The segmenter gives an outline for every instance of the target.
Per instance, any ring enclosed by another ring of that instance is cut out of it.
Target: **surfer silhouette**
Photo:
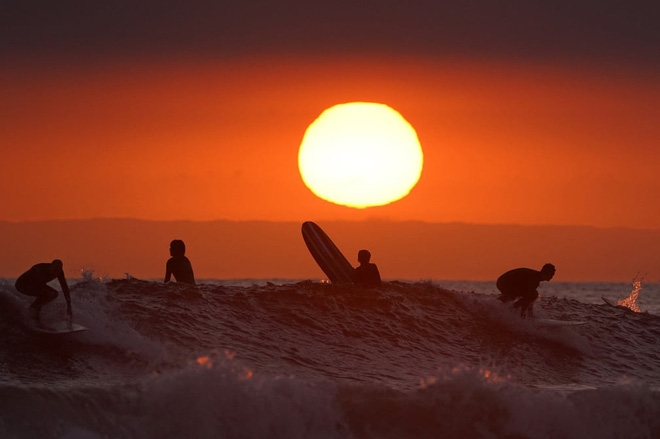
[[[514,304],[514,308],[521,308],[521,317],[529,316],[533,318],[533,308],[534,302],[539,296],[537,289],[542,281],[550,281],[553,277],[556,270],[554,265],[548,263],[544,265],[540,271],[527,268],[519,268],[511,270],[501,275],[497,280],[496,285],[498,289],[502,294],[499,299],[505,303],[513,300],[518,299]]]
[[[189,260],[185,255],[185,243],[181,240],[173,240],[170,244],[170,254],[172,257],[166,262],[166,272],[164,282],[168,283],[173,275],[176,281],[180,283],[186,283],[195,285],[195,281],[192,266]]]
[[[367,250],[360,250],[358,253],[358,260],[360,264],[357,268],[354,269],[353,276],[353,282],[361,286],[372,287],[376,287],[380,286],[381,282],[380,274],[376,264],[370,263],[371,253]]]
[[[56,259],[49,263],[39,263],[33,266],[19,277],[15,283],[15,287],[20,293],[30,296],[36,296],[36,298],[30,306],[30,310],[33,318],[40,323],[40,312],[42,307],[53,300],[58,296],[58,291],[46,284],[57,278],[59,282],[67,304],[67,313],[70,323],[72,318],[72,310],[71,306],[70,293],[63,270],[63,264],[61,260]]]

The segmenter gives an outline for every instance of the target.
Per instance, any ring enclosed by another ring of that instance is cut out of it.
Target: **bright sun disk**
[[[422,150],[414,128],[396,111],[386,105],[377,103],[354,102],[334,106],[326,110],[308,127],[300,147],[298,161],[302,178],[307,187],[320,198],[338,204],[359,208],[388,204],[406,196],[419,180],[423,164]]]

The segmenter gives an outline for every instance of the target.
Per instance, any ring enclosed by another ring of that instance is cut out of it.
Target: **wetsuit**
[[[496,285],[498,289],[502,294],[499,299],[504,302],[508,302],[519,298],[514,307],[521,307],[523,311],[529,307],[538,297],[537,289],[540,284],[542,275],[540,271],[527,268],[518,268],[509,271],[500,276],[497,281]]]
[[[368,263],[359,266],[354,269],[353,276],[353,282],[359,285],[369,287],[376,287],[380,286],[381,282],[380,274],[376,265],[372,263]]]
[[[167,262],[166,267],[165,283],[169,282],[171,275],[173,275],[177,282],[184,283],[195,284],[195,281],[192,266],[188,258],[184,256],[171,257]]]
[[[61,283],[64,278],[63,272],[52,274],[51,263],[40,263],[33,266],[18,278],[15,284],[15,288],[23,294],[30,296],[35,296],[38,298],[29,306],[38,311],[45,304],[55,299],[58,295],[58,291],[46,284],[56,278],[60,278]]]

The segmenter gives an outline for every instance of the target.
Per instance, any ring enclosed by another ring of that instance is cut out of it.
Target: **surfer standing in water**
[[[521,311],[521,317],[529,316],[533,318],[533,308],[534,302],[539,296],[537,289],[542,281],[550,281],[553,277],[556,271],[554,265],[548,263],[544,265],[540,271],[527,268],[519,268],[511,270],[501,275],[498,279],[496,285],[498,289],[502,294],[499,299],[505,303],[513,300],[519,298],[514,304],[514,308],[520,307]]]
[[[19,277],[15,284],[15,288],[21,293],[30,296],[36,296],[36,298],[30,306],[31,315],[40,324],[40,312],[42,307],[53,300],[58,296],[58,291],[46,284],[57,278],[64,294],[67,305],[67,313],[70,323],[72,319],[72,310],[71,306],[70,293],[63,270],[63,264],[61,260],[56,259],[49,263],[40,263],[33,266]]]
[[[170,254],[172,257],[166,262],[166,272],[164,282],[168,284],[173,274],[175,279],[179,283],[186,283],[195,285],[194,275],[191,263],[185,255],[185,243],[181,240],[173,240],[170,244]]]
[[[376,287],[380,286],[381,282],[379,271],[376,265],[370,262],[371,255],[368,250],[360,250],[358,253],[358,260],[361,264],[356,268],[354,269],[353,276],[353,282],[361,286],[372,287]]]

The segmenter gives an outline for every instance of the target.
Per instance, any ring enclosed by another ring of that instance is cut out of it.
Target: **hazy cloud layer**
[[[319,2],[304,0],[262,1],[212,1],[168,2],[151,0],[142,2],[124,1],[102,2],[82,1],[4,2],[0,5],[0,53],[15,58],[42,56],[100,57],[109,56],[222,56],[239,54],[288,53],[397,53],[532,58],[592,59],[598,61],[628,60],[656,65],[660,57],[660,1],[517,0],[500,2],[486,0],[452,1],[425,0],[421,1],[366,1],[346,0]]]

